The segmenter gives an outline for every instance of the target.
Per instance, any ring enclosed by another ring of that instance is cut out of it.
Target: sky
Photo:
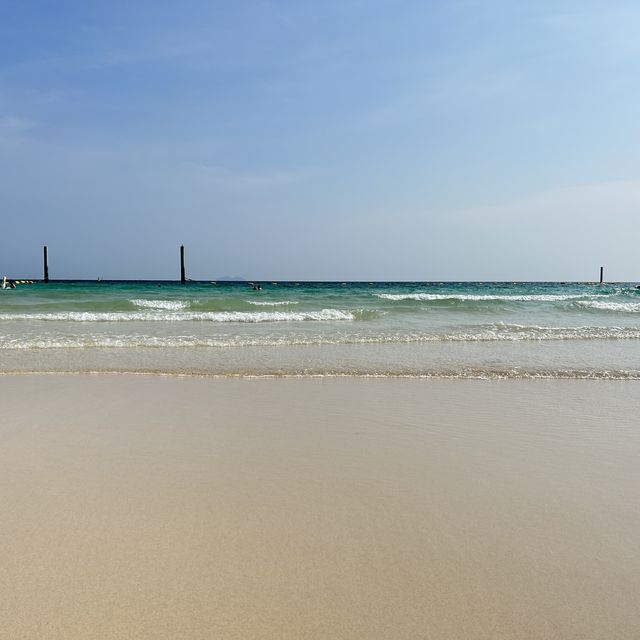
[[[210,280],[228,275],[252,279],[373,280],[594,280],[603,264],[607,279],[640,281],[640,5],[636,2],[452,0],[198,1],[0,0],[0,272],[11,277],[41,277],[42,245],[48,244],[51,278],[179,278],[178,246],[185,243],[188,277]]]

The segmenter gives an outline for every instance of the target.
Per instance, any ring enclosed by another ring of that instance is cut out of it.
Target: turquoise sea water
[[[640,292],[635,283],[604,284],[570,283],[340,283],[278,282],[242,283],[106,282],[68,281],[20,285],[14,290],[0,290],[0,371],[144,371],[230,375],[388,375],[478,377],[547,377],[640,378]]]

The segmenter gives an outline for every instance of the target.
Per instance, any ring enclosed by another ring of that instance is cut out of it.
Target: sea
[[[640,379],[640,289],[636,283],[478,282],[188,282],[184,285],[168,281],[53,281],[19,285],[14,289],[0,290],[0,373],[31,372],[150,372],[174,375],[247,376],[373,376],[388,377]]]

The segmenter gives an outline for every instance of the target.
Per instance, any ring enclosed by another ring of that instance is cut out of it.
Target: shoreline
[[[640,472],[638,468],[640,396],[630,384],[588,384],[579,380],[500,380],[478,385],[478,380],[337,378],[211,378],[141,374],[7,375],[0,376],[4,420],[0,424],[0,576],[0,611],[5,635],[14,638],[159,639],[260,638],[449,638],[454,639],[631,638],[639,635],[640,562],[636,551],[640,528]]]
[[[634,382],[640,381],[640,373],[624,371],[597,370],[593,371],[561,371],[552,373],[529,371],[522,371],[486,374],[456,373],[380,373],[354,372],[284,373],[261,373],[235,372],[221,373],[206,371],[189,371],[96,369],[98,370],[18,370],[0,371],[0,377],[28,376],[140,376],[221,380],[255,379],[260,380],[306,380],[333,379],[411,380],[476,381],[481,382],[504,381],[555,381]]]

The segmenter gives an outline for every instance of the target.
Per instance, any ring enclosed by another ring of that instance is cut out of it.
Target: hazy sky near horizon
[[[17,277],[40,277],[42,244],[49,245],[52,278],[178,278],[178,244],[186,244],[188,275],[195,279],[236,275],[254,279],[533,279],[595,279],[602,263],[609,279],[640,280],[640,5],[636,2],[358,0],[241,2],[138,0],[0,1],[0,272]]]

